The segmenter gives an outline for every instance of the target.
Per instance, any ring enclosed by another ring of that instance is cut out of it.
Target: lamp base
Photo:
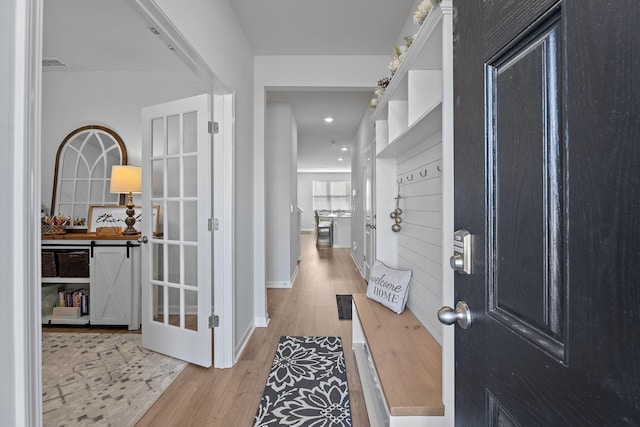
[[[135,217],[135,213],[132,195],[130,192],[128,196],[127,211],[126,209],[127,218],[125,219],[125,223],[128,227],[123,231],[123,235],[136,235],[141,233],[135,229],[134,225],[136,221]]]

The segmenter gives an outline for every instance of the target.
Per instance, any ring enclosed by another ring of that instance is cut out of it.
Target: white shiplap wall
[[[400,184],[399,193],[401,197],[399,205],[402,210],[402,227],[398,235],[398,268],[412,270],[413,272],[407,305],[438,342],[442,344],[442,326],[437,319],[436,313],[442,304],[442,213],[443,209],[442,188],[442,147],[441,136],[437,137],[397,160],[397,180]]]

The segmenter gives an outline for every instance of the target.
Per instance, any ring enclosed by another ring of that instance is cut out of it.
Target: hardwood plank
[[[301,234],[302,256],[297,277],[291,289],[268,289],[268,309],[270,320],[269,327],[256,329],[239,360],[233,368],[223,370],[189,365],[140,420],[136,426],[245,426],[252,426],[280,336],[285,335],[333,335],[342,337],[347,374],[353,426],[369,426],[360,380],[351,346],[351,321],[339,321],[337,313],[335,295],[361,293],[366,291],[366,284],[353,262],[348,249],[315,249],[315,234]]]

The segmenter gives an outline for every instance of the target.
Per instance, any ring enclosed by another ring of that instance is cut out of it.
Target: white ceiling
[[[295,55],[390,54],[418,0],[230,0],[232,6],[256,55]],[[45,0],[44,5],[44,31],[43,58],[55,58],[66,64],[65,68],[46,67],[46,71],[129,70],[185,69],[176,55],[155,36],[126,0]],[[288,102],[292,105],[299,132],[299,168],[309,170],[350,170],[350,147],[375,86],[374,81],[370,91],[348,92],[325,91],[321,88],[309,91],[269,92],[267,102]],[[321,119],[330,113],[335,119],[334,123],[327,125]],[[335,148],[349,145],[347,154]],[[344,160],[338,163],[337,150]]]

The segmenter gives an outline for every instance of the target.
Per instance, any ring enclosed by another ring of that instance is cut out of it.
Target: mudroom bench
[[[367,298],[365,294],[354,294],[353,299],[353,331],[352,342],[371,426],[384,426],[397,427],[429,425],[429,417],[444,415],[444,406],[442,402],[442,372],[441,347],[411,312],[408,308],[400,315]]]

